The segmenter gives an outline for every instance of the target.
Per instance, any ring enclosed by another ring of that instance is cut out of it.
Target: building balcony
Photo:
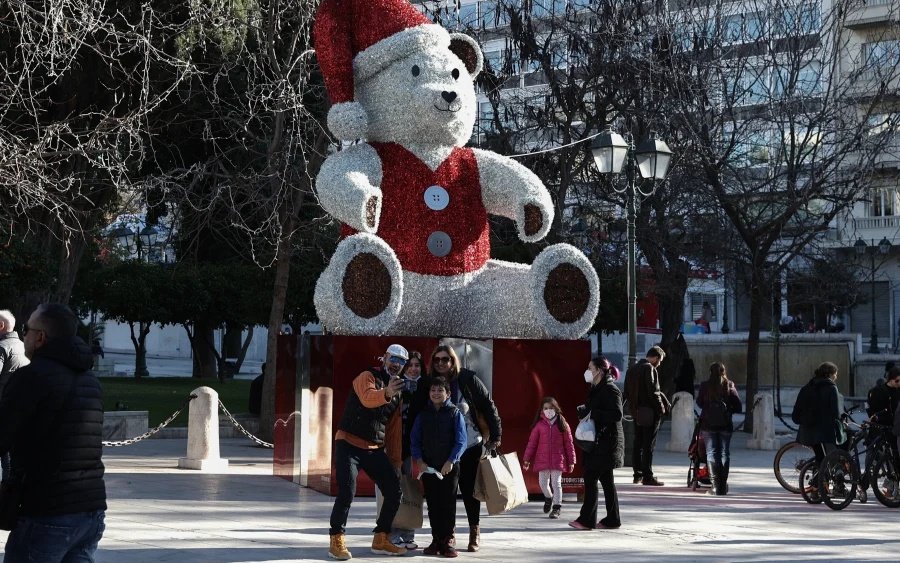
[[[900,2],[897,0],[863,0],[865,1],[856,8],[851,10],[846,19],[846,27],[852,29],[862,29],[880,26],[897,21],[900,10]]]

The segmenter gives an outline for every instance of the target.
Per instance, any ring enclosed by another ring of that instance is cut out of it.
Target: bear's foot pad
[[[590,297],[590,289],[588,281],[584,273],[577,267],[571,264],[560,264],[553,269],[548,276],[544,289],[544,299],[548,312],[558,321],[562,323],[572,323],[579,320],[584,314],[587,309]]]
[[[372,318],[383,312],[389,304],[392,288],[390,273],[382,261],[372,253],[361,253],[353,258],[347,266],[344,275],[342,285],[343,297],[347,307],[355,314],[366,319]]]

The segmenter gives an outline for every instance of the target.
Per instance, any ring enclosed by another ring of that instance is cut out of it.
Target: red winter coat
[[[559,429],[555,420],[552,424],[542,417],[532,429],[524,456],[524,461],[529,462],[535,471],[552,470],[568,471],[568,467],[575,464],[575,451],[571,431],[567,426],[565,433]]]

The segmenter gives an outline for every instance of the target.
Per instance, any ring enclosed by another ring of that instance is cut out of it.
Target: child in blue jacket
[[[430,382],[429,396],[431,404],[417,416],[411,431],[410,444],[412,457],[417,460],[424,489],[424,495],[428,505],[428,515],[432,530],[433,541],[423,552],[427,555],[441,555],[454,558],[458,555],[454,547],[454,533],[456,517],[456,496],[459,474],[459,461],[466,447],[467,439],[464,417],[457,407],[449,400],[450,388],[448,381],[442,377],[435,377]]]

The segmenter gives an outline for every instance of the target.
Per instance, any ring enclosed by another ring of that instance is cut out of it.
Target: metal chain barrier
[[[116,447],[130,445],[150,437],[157,433],[173,421],[196,396],[197,395],[191,394],[187,400],[182,404],[183,405],[158,426],[149,430],[143,434],[136,437],[120,441],[103,441],[102,444],[105,447]]]
[[[264,441],[253,435],[242,426],[227,409],[220,399],[219,401],[219,407],[230,420],[235,427],[248,438],[263,447],[270,448],[274,448],[273,444]]]

